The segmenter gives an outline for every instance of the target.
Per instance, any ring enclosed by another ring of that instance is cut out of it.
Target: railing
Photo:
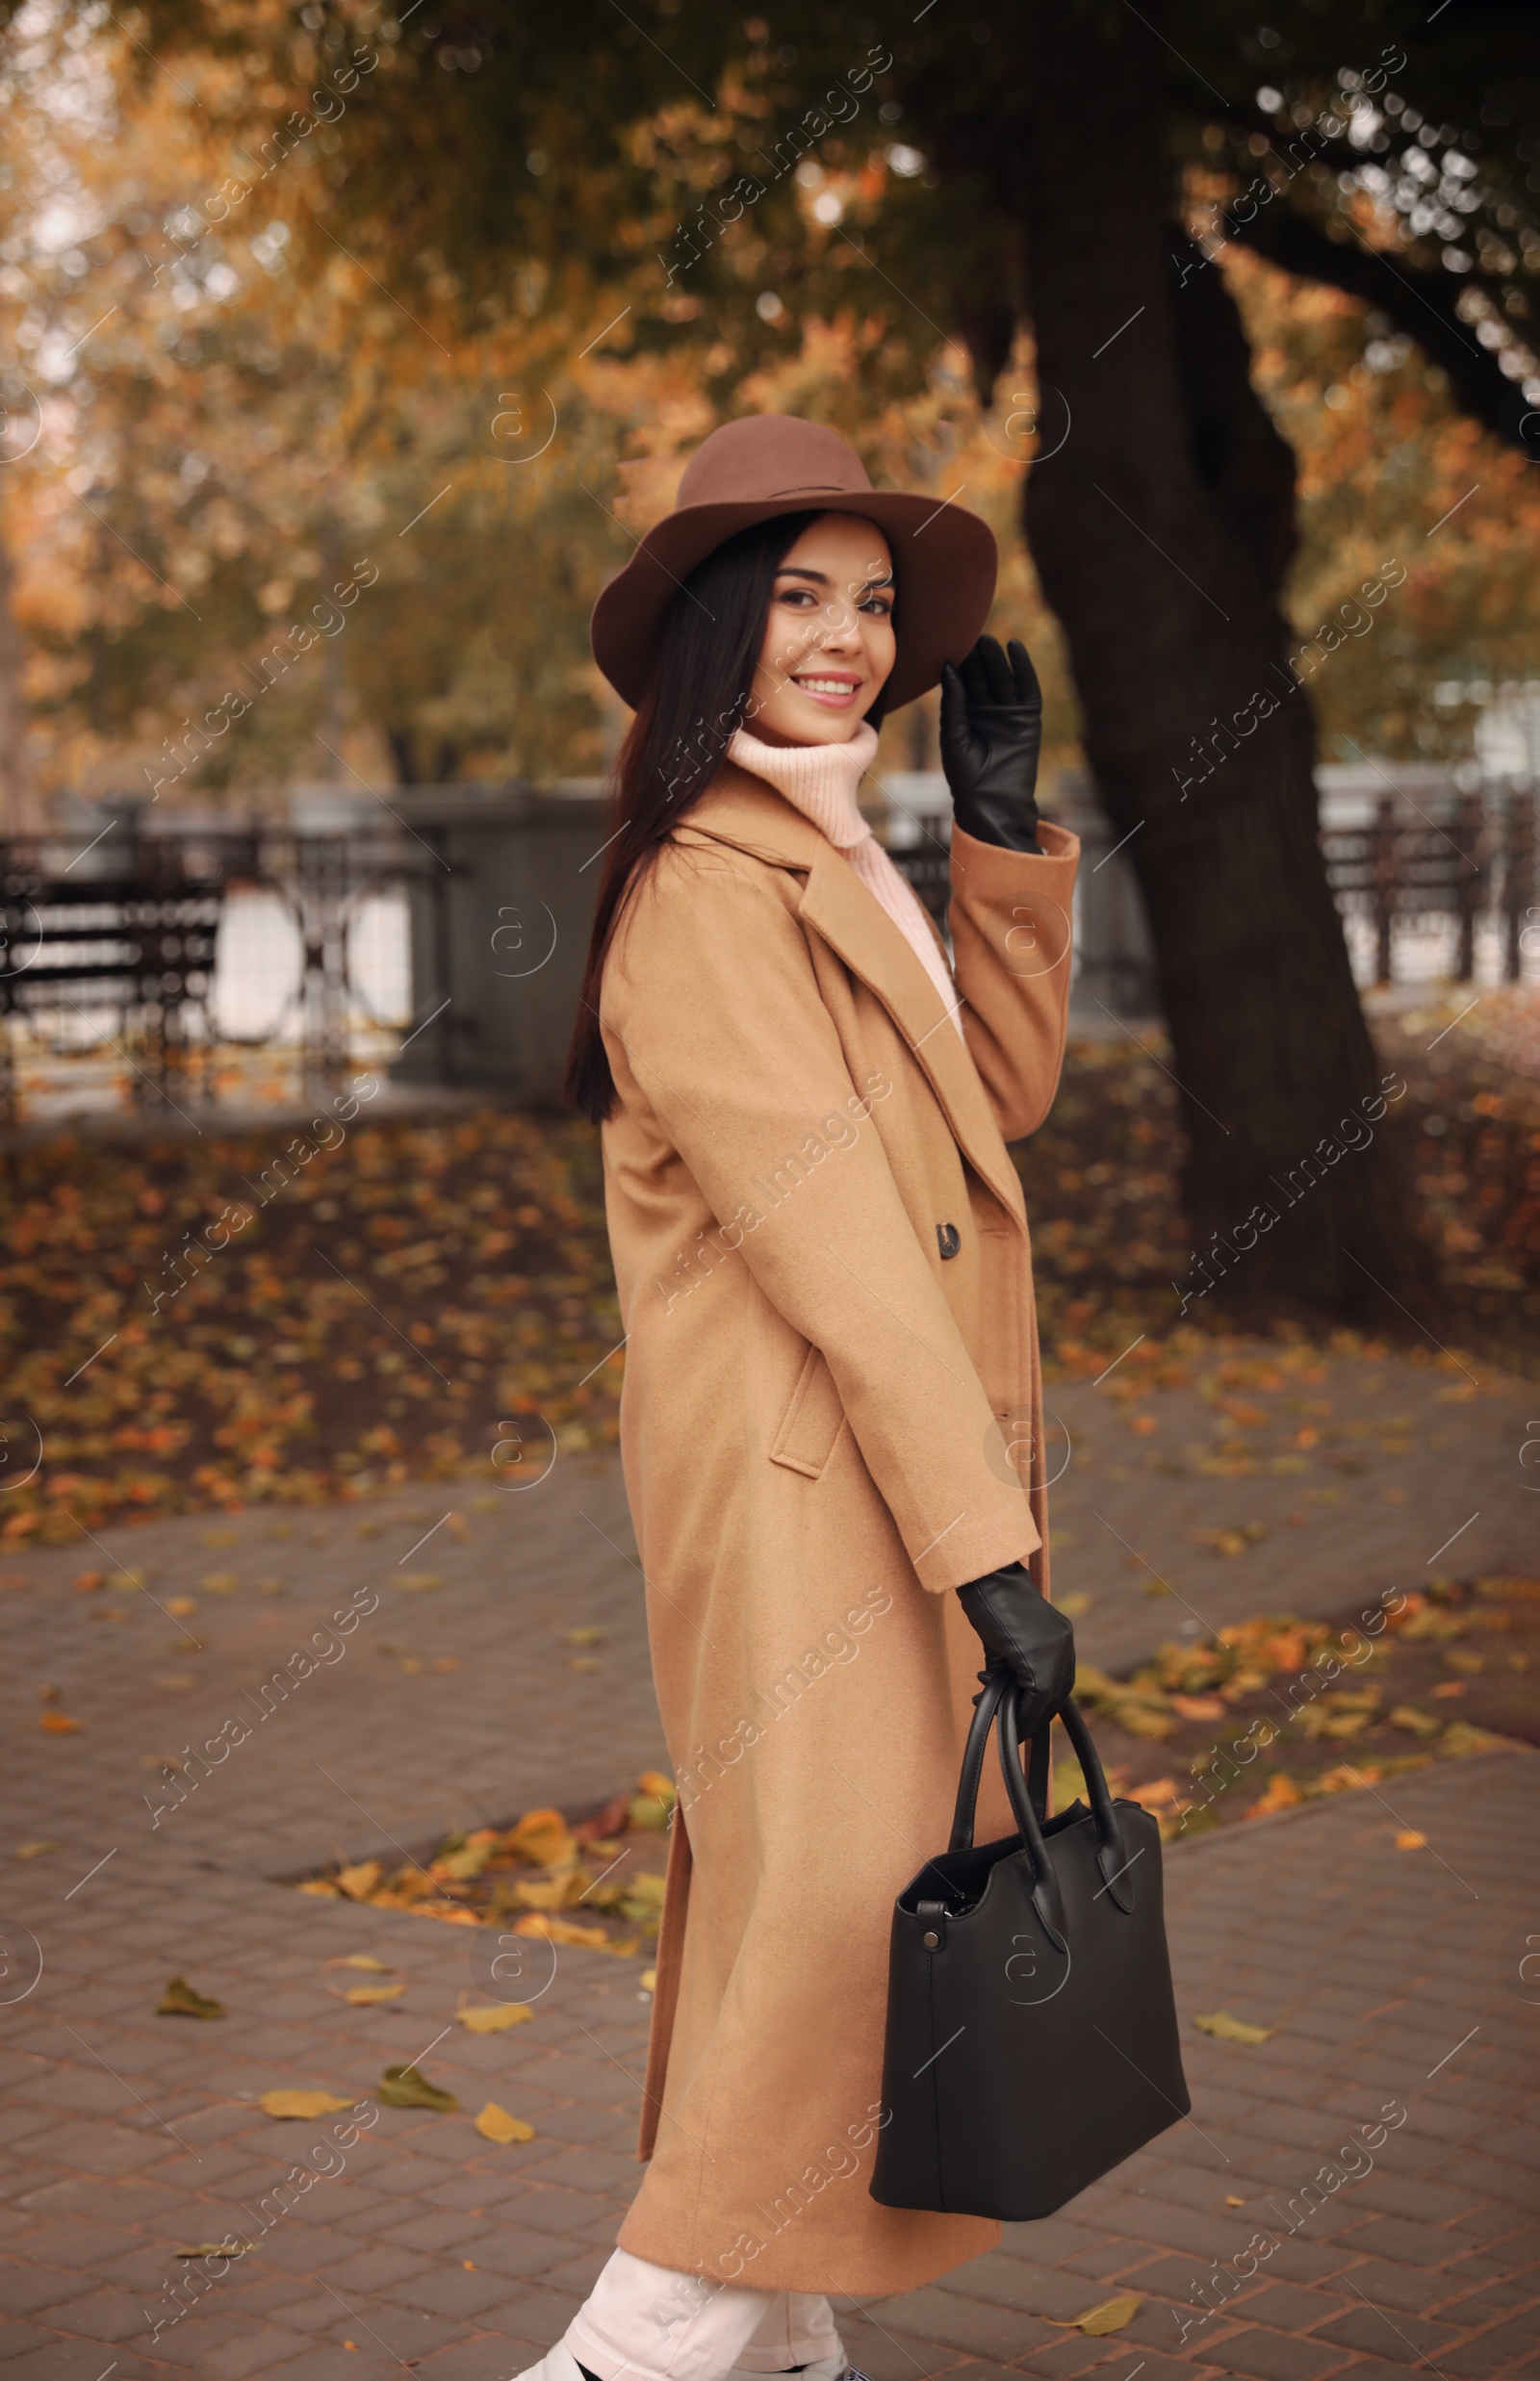
[[[1373,816],[1358,823],[1324,823],[1322,837],[1329,877],[1348,939],[1374,985],[1388,985],[1402,971],[1397,964],[1416,942],[1433,943],[1445,962],[1439,972],[1458,983],[1473,981],[1479,941],[1486,941],[1488,961],[1505,982],[1519,981],[1527,954],[1526,934],[1536,918],[1536,796],[1528,790],[1501,788],[1464,793],[1436,808],[1409,809],[1406,801],[1387,792],[1375,800]]]
[[[28,1108],[56,1105],[64,1076],[78,1087],[93,1055],[111,1079],[90,1096],[181,1107],[269,1066],[290,1089],[335,1081],[350,1062],[392,1057],[402,1035],[398,1081],[494,1085],[505,1098],[549,1103],[575,1005],[604,822],[592,788],[416,788],[398,794],[399,824],[381,833],[367,813],[343,832],[263,826],[105,834],[81,848],[55,837],[0,843],[0,1115],[14,1116],[18,1069],[30,1062]],[[1535,792],[1507,784],[1461,794],[1441,772],[1403,770],[1397,793],[1370,794],[1359,772],[1322,770],[1322,848],[1358,983],[1540,978]],[[1088,783],[1061,781],[1057,815],[1081,834],[1084,853],[1076,897],[1073,1012],[1088,1027],[1156,1010],[1152,955],[1135,876]],[[910,809],[893,813],[892,856],[933,915],[944,917],[950,882],[940,779],[904,781]],[[400,954],[394,970],[360,949],[384,927]],[[241,1002],[230,998],[243,944],[250,956]]]
[[[353,964],[357,925],[364,908],[418,872],[409,845],[393,834],[303,834],[283,828],[117,836],[108,849],[76,851],[50,837],[0,843],[0,1111],[14,1114],[18,1039],[43,1043],[59,1058],[110,1049],[127,1067],[136,1098],[164,1101],[174,1077],[192,1097],[210,1096],[210,1068],[220,1046],[267,1047],[281,1037],[294,1040],[304,1082],[334,1082],[347,1066],[355,1021],[397,1026],[401,1018],[378,1016]],[[293,929],[295,960],[261,1032],[245,1032],[212,1011],[219,936],[236,897],[256,894],[275,903]]]

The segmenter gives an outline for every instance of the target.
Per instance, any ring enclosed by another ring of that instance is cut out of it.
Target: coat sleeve
[[[1045,820],[1039,821],[1041,854],[999,850],[955,829],[951,848],[952,897],[949,916],[964,1037],[1006,1140],[1021,1138],[1039,1128],[1052,1104],[1064,1056],[1069,994],[1072,900],[1080,848],[1078,837]]]
[[[763,867],[752,859],[666,848],[632,902],[604,969],[601,1020],[621,1097],[651,1111],[765,1297],[795,1331],[823,1353],[860,1450],[924,1587],[944,1592],[1037,1549],[1040,1538],[978,1373],[912,1227],[869,1112],[878,1085],[855,1083],[818,985],[803,928]]]

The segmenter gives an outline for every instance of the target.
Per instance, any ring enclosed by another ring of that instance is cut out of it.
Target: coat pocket
[[[825,1468],[846,1421],[835,1384],[819,1348],[809,1346],[769,1460],[816,1480]]]

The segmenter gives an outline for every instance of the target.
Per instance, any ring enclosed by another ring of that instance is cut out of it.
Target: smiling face
[[[752,734],[777,745],[847,742],[866,716],[892,671],[895,655],[891,555],[886,538],[872,523],[859,517],[830,512],[820,516],[799,536],[777,572],[745,724]]]

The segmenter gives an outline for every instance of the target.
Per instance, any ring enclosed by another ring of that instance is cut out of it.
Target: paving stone
[[[1320,2377],[1348,2362],[1346,2350],[1269,2330],[1247,2329],[1205,2349],[1205,2360],[1225,2371],[1257,2377],[1257,2381],[1320,2381]]]
[[[7,1556],[41,1585],[7,1602],[25,1674],[61,1677],[92,1725],[70,1748],[67,1791],[22,1777],[10,1814],[18,1832],[67,1836],[69,1882],[121,1848],[66,1907],[42,1868],[11,1881],[17,1917],[49,1942],[44,1979],[0,2060],[11,2127],[0,2240],[30,2284],[7,2339],[6,2380],[95,2381],[116,2355],[114,2381],[366,2374],[398,2356],[452,2381],[512,2381],[559,2336],[605,2256],[637,2185],[634,2099],[651,2007],[614,1963],[576,1954],[518,2037],[490,2042],[452,2033],[427,2060],[468,2112],[497,2096],[537,2124],[534,2142],[492,2153],[459,2118],[386,2111],[336,2175],[270,2220],[274,2193],[326,2130],[272,2126],[254,2103],[275,2082],[368,2095],[387,2059],[419,2056],[466,1993],[465,1934],[397,1913],[302,1898],[270,1883],[343,1850],[356,1857],[552,1801],[590,1808],[662,1750],[646,1681],[634,1575],[581,1521],[582,1505],[628,1542],[613,1466],[576,1479],[580,1495],[512,1549],[465,1546],[434,1624],[465,1664],[453,1712],[354,1663],[292,1700],[248,1745],[245,1770],[210,1778],[154,1832],[139,1794],[144,1721],[165,1653],[147,1633],[116,1651],[78,1626],[64,1551]],[[1488,1948],[1521,1908],[1504,1847],[1534,1839],[1540,1762],[1499,1754],[1394,1782],[1395,1816],[1358,1796],[1167,1849],[1168,1909],[1194,2115],[1048,2220],[1005,2228],[1001,2249],[905,2298],[840,2312],[847,2346],[874,2381],[996,2381],[1007,2372],[1174,2381],[1231,2372],[1254,2381],[1399,2381],[1409,2362],[1362,2303],[1349,2281],[1457,2381],[1514,2381],[1534,2358],[1536,2131],[1524,2115],[1526,2012],[1497,2007]],[[264,1609],[238,1600],[208,1617],[198,1693],[214,1726],[251,1679],[390,1549],[339,1535],[312,1549],[305,1522],[275,1554],[261,1514],[237,1517],[256,1566],[290,1568],[290,1595]],[[178,2243],[240,2234],[258,2245],[147,2352],[145,2308],[159,2306]],[[1094,1568],[1087,1657],[1144,1651],[1173,1626],[1117,1575]],[[1301,1549],[1280,1533],[1245,1565],[1207,1573],[1223,1614],[1301,1605],[1284,1575]],[[328,1992],[326,1961],[355,1949],[382,1958],[410,1984],[405,2005],[362,2018]],[[1410,2112],[1376,2152],[1372,2174],[1316,2207],[1300,2194],[1386,2101]],[[152,1559],[193,1588],[206,1562],[194,1520],[111,1533],[126,1560]],[[204,2028],[153,2017],[160,1985],[180,1971],[227,2001],[229,2018]],[[1278,2246],[1200,2327],[1191,2299],[1262,2227]],[[1051,2326],[1123,2287],[1146,2301],[1125,2331],[1100,2341]],[[1260,2052],[1208,2041],[1186,2020],[1221,2005],[1279,2026]],[[577,1608],[610,1632],[598,1682],[566,1673],[559,1635]],[[1481,1893],[1482,1913],[1438,1865],[1394,1855],[1398,1824],[1420,1826]],[[1141,1471],[1119,1485],[1158,1525],[1191,1492]],[[1348,1562],[1388,1584],[1396,1567],[1369,1514]],[[1103,1438],[1115,1421],[1095,1397],[1085,1410]],[[410,1492],[384,1512],[422,1510]]]

